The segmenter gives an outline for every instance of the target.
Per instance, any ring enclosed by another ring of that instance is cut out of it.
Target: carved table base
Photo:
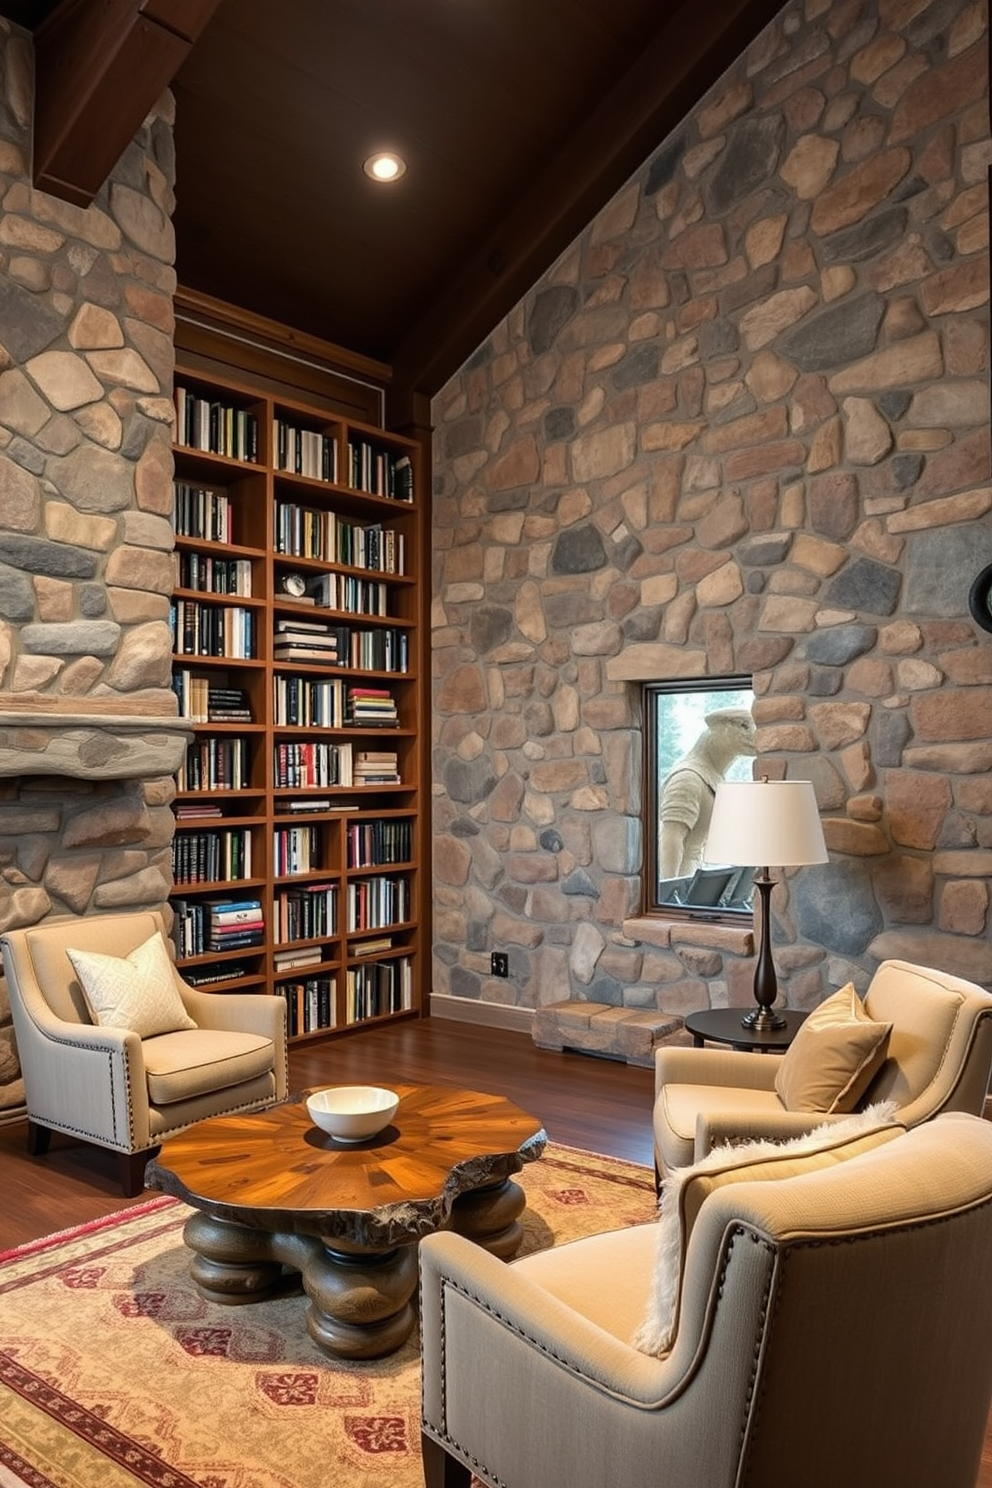
[[[189,1272],[202,1296],[222,1305],[241,1305],[267,1299],[284,1283],[284,1268],[299,1272],[310,1303],[306,1327],[315,1344],[339,1358],[374,1359],[398,1350],[410,1335],[416,1320],[415,1301],[418,1278],[417,1237],[387,1250],[335,1241],[333,1246],[312,1235],[268,1233],[197,1212],[186,1221],[183,1240],[194,1253]],[[525,1196],[519,1184],[506,1180],[458,1197],[452,1207],[450,1227],[502,1259],[509,1259],[518,1249],[524,1233],[518,1219],[525,1207]]]

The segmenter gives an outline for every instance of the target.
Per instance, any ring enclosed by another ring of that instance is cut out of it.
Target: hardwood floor
[[[653,1072],[596,1057],[538,1051],[527,1035],[446,1020],[428,1019],[361,1033],[328,1043],[293,1046],[290,1059],[292,1089],[335,1083],[388,1083],[393,1080],[455,1085],[501,1093],[541,1118],[552,1141],[648,1165],[653,1161],[650,1118]],[[3,1199],[0,1215],[0,1250],[143,1202],[124,1199],[118,1186],[112,1155],[56,1136],[46,1157],[32,1158],[27,1155],[24,1123],[0,1127],[0,1165]],[[992,1419],[976,1487],[992,1488]]]
[[[290,1054],[290,1081],[292,1090],[335,1083],[387,1083],[391,1080],[460,1086],[501,1093],[541,1119],[551,1140],[649,1165],[653,1162],[650,1117],[653,1074],[649,1070],[577,1054],[559,1054],[538,1050],[527,1035],[446,1020],[424,1019],[359,1033],[335,1041],[294,1045]],[[53,1135],[48,1155],[34,1159],[27,1155],[24,1123],[0,1127],[0,1162],[3,1196],[0,1212],[0,1250],[142,1202],[125,1199],[117,1182],[115,1158],[109,1152]]]

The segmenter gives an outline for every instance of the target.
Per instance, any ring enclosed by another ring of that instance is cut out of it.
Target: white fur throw
[[[666,1175],[659,1206],[656,1258],[646,1315],[632,1340],[634,1347],[653,1356],[670,1351],[676,1334],[683,1269],[689,1233],[684,1233],[682,1194],[688,1181],[698,1175],[723,1169],[733,1170],[769,1159],[802,1156],[830,1149],[892,1124],[897,1106],[891,1101],[878,1103],[843,1119],[827,1122],[798,1137],[782,1142],[758,1139],[716,1147],[696,1163],[673,1170]]]

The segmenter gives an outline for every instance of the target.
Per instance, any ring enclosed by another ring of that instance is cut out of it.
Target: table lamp
[[[721,782],[717,786],[705,851],[706,862],[740,867],[772,864],[781,867],[808,865],[829,861],[813,787],[809,781],[770,781],[766,778],[759,781]],[[772,1010],[777,996],[777,979],[771,950],[770,897],[774,883],[767,866],[753,879],[761,900],[759,948],[754,977],[754,996],[757,1007],[742,1018],[742,1026],[760,1031],[784,1027],[786,1020]]]

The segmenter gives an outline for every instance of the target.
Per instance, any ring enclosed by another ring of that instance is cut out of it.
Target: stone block
[[[566,1049],[595,1054],[646,1067],[654,1066],[654,1049],[661,1043],[692,1042],[684,1032],[682,1018],[669,1012],[630,1009],[592,1001],[564,1000],[537,1009],[532,1026],[533,1041],[540,1048],[556,1051]]]

